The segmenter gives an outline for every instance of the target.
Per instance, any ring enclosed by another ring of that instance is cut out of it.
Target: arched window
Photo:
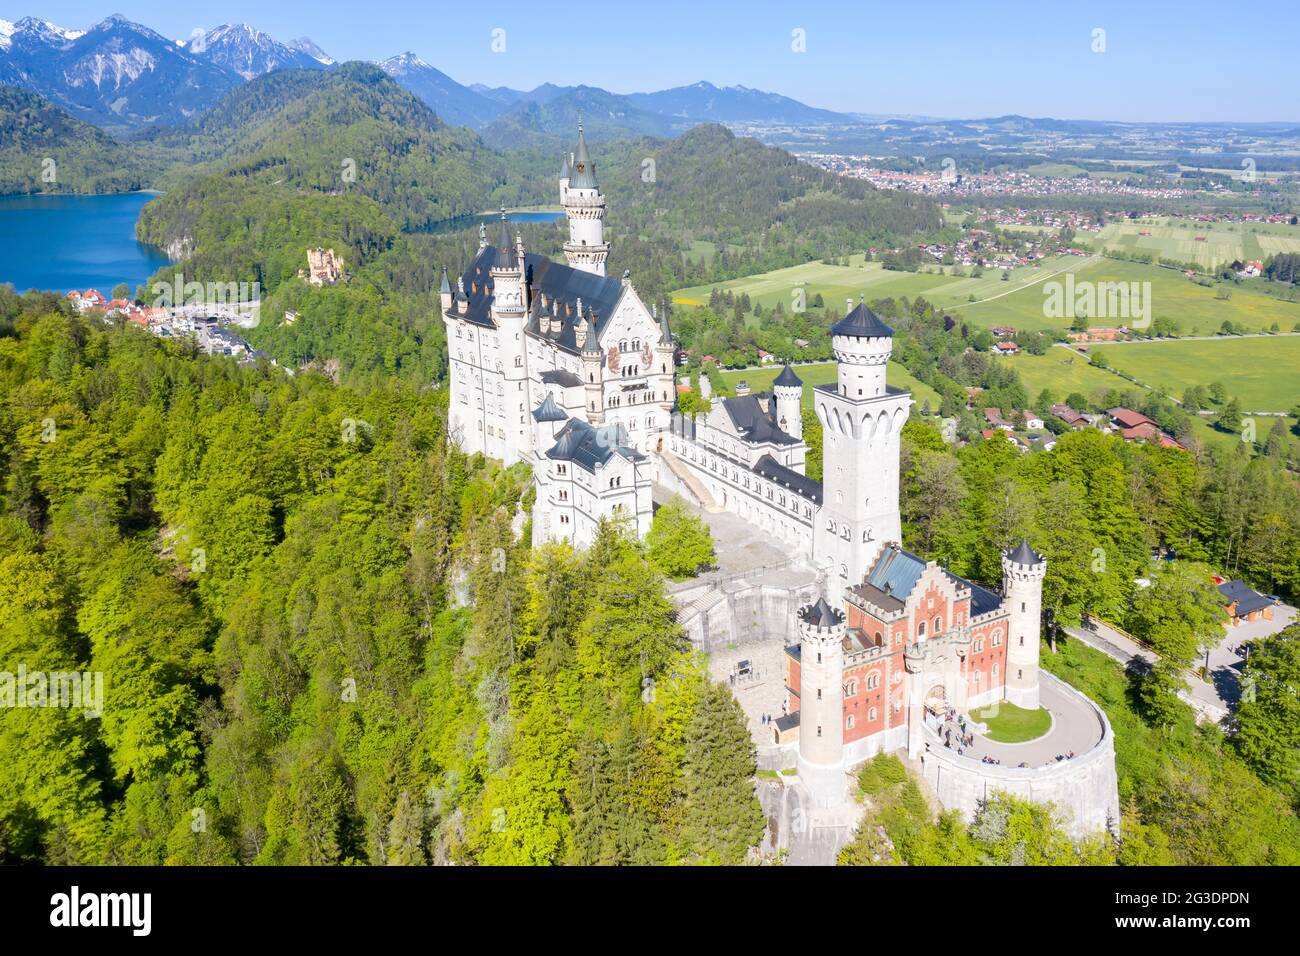
[[[845,697],[852,697],[856,695],[858,686],[856,679],[851,679],[845,686],[844,691]]]
[[[942,631],[942,618],[937,616],[936,616],[933,621],[932,625],[933,633],[937,635]]]
[[[984,643],[983,638],[977,638],[974,643],[974,653],[981,653],[984,647]]]
[[[877,718],[877,709],[874,707],[870,707],[868,713],[868,720],[873,723]]]
[[[879,671],[874,671],[868,675],[866,685],[868,690],[873,690],[879,688],[880,678]]]
[[[845,723],[846,729],[853,729],[855,725],[855,718],[853,714],[846,715]]]
[[[925,637],[926,631],[926,626],[925,622],[920,622],[918,626],[917,637],[921,638]]]
[[[516,368],[522,367],[522,356],[516,356],[514,360],[514,364]]]
[[[1019,639],[1019,644],[1020,646],[1024,646],[1024,636],[1020,634]]]
[[[821,700],[822,698],[822,691],[819,687],[816,692],[816,699]],[[819,656],[819,664],[820,662],[820,654]]]
[[[997,647],[1001,645],[1002,641],[1002,635],[999,629],[993,633],[992,638],[992,646]]]

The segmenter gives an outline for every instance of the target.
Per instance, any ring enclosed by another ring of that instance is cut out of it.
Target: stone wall
[[[797,608],[816,600],[816,586],[812,582],[796,587],[753,584],[738,576],[731,580],[713,581],[673,594],[679,609],[678,619],[692,644],[699,650],[710,652],[735,644],[758,641],[769,641],[790,644],[797,642]]]
[[[1120,813],[1115,764],[1113,732],[1105,715],[1091,700],[1049,673],[1041,672],[1040,681],[1052,683],[1064,693],[1074,695],[1087,703],[1099,723],[1101,738],[1091,750],[1072,759],[1034,768],[1019,768],[984,764],[974,759],[960,756],[943,746],[932,730],[926,729],[927,748],[920,757],[924,776],[945,808],[958,809],[966,820],[972,820],[982,801],[998,790],[1020,797],[1055,804],[1062,814],[1067,830],[1076,837],[1105,830],[1117,831]]]

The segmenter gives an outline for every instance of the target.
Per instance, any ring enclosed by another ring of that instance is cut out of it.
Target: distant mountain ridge
[[[0,83],[26,88],[67,109],[75,117],[117,134],[152,125],[179,126],[216,103],[231,89],[268,73],[292,69],[334,69],[337,61],[306,36],[284,43],[246,24],[226,23],[174,41],[117,13],[86,30],[72,30],[32,16],[13,22],[0,20]],[[705,82],[663,91],[622,95],[595,87],[543,83],[528,91],[457,82],[415,54],[408,52],[377,62],[381,68],[447,122],[481,131],[488,140],[505,146],[505,136],[522,136],[523,144],[554,146],[555,137],[570,137],[579,112],[590,114],[589,131],[594,139],[644,135],[674,135],[699,122],[738,122],[814,124],[853,122],[853,117],[804,105],[787,97],[739,86],[721,88]]]

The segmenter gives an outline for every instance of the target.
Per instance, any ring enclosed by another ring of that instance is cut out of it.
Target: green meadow
[[[1288,411],[1300,403],[1300,335],[1256,337],[1222,337],[1206,341],[1170,341],[1091,346],[1091,350],[1104,353],[1112,366],[1151,387],[1161,388],[1177,398],[1188,385],[1222,381],[1230,396],[1238,398],[1244,411]]]
[[[864,261],[863,255],[854,255],[846,267],[813,262],[714,284],[683,289],[673,293],[673,303],[680,305],[706,305],[713,287],[738,295],[744,293],[767,308],[782,302],[788,311],[793,307],[799,289],[809,305],[819,293],[828,309],[841,309],[851,297],[855,302],[860,295],[872,300],[893,297],[924,297],[938,307],[949,308],[983,300],[1004,301],[1008,293],[1032,288],[1054,273],[1082,260],[1078,257],[1062,257],[1044,261],[1041,265],[1015,268],[1006,281],[999,270],[987,268],[979,278],[957,276],[937,265],[928,267],[935,271],[915,273],[885,270],[880,263]]]
[[[1274,322],[1284,331],[1290,331],[1300,319],[1300,303],[1284,301],[1251,288],[1230,283],[1208,287],[1197,284],[1176,270],[1138,263],[1089,257],[1075,259],[1072,269],[1076,282],[1150,282],[1151,318],[1169,317],[1178,322],[1183,335],[1209,335],[1218,332],[1225,320],[1248,331],[1267,331]],[[1068,328],[1070,320],[1044,316],[1044,305],[1047,298],[1043,281],[988,302],[948,307],[976,326],[1010,325],[1019,329]],[[1089,324],[1096,326],[1132,324],[1121,317],[1097,316]],[[1064,282],[1065,274],[1051,277],[1052,281]],[[1221,288],[1228,298],[1219,298]]]

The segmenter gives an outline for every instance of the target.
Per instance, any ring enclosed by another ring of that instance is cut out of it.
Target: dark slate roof
[[[844,620],[844,615],[832,607],[823,596],[815,604],[807,606],[801,610],[801,618],[804,622],[817,627],[831,627],[839,624]]]
[[[581,378],[574,373],[566,369],[553,369],[542,372],[540,377],[543,384],[557,385],[561,387],[571,387],[583,385]]]
[[[1042,556],[1037,553],[1031,548],[1026,540],[1022,539],[1021,543],[1015,550],[1008,553],[1008,557],[1013,561],[1020,564],[1029,565],[1039,564],[1043,559]]]
[[[583,310],[594,310],[597,316],[598,335],[611,316],[623,292],[623,285],[618,279],[605,277],[559,264],[542,255],[528,252],[525,257],[525,281],[528,288],[533,310],[529,330],[552,340],[573,354],[578,354],[581,344],[576,340],[575,329],[579,322],[576,300],[581,299]],[[470,322],[487,327],[494,326],[489,313],[493,283],[490,270],[499,253],[493,246],[484,246],[461,277],[468,301],[463,316]],[[564,326],[558,337],[537,330],[536,319],[544,295],[548,309],[558,314]]]
[[[865,582],[892,597],[905,601],[926,568],[926,561],[895,544],[883,549],[879,558],[866,577]]]
[[[540,422],[545,421],[564,421],[568,419],[567,413],[556,404],[551,394],[548,392],[544,400],[532,413],[535,420]]]
[[[823,487],[821,483],[807,477],[779,463],[770,454],[764,454],[753,467],[754,472],[763,477],[780,483],[803,497],[821,506],[823,499]]]
[[[864,601],[887,612],[894,613],[904,610],[905,602],[893,596],[882,591],[873,585],[866,583],[852,587],[851,591]]]
[[[1002,598],[998,593],[984,587],[945,570],[950,580],[970,590],[970,616],[974,617],[989,613],[999,608],[1002,603]]]
[[[867,307],[864,302],[860,302],[847,316],[832,327],[831,332],[832,336],[883,337],[892,337],[893,329],[887,325]]]
[[[723,406],[744,440],[753,443],[772,443],[786,445],[798,444],[799,440],[781,430],[775,418],[773,395],[767,392],[723,399]]]
[[[784,732],[800,726],[800,711],[793,712],[795,713],[783,715],[775,720],[775,725],[778,731]]]
[[[604,465],[616,452],[631,461],[641,461],[645,456],[624,444],[627,437],[621,426],[613,425],[594,427],[579,419],[570,419],[557,436],[557,443],[546,454],[550,459],[569,461],[593,474],[598,467]]]
[[[781,372],[774,381],[773,386],[790,387],[802,387],[803,383],[788,364],[783,367]]]
[[[1218,586],[1219,591],[1225,600],[1225,604],[1236,602],[1236,615],[1242,616],[1265,608],[1273,603],[1270,599],[1256,592],[1240,580],[1232,580]]]
[[[597,188],[594,165],[589,154],[582,125],[579,123],[578,141],[574,157],[570,182],[570,188]]]
[[[498,268],[517,268],[517,254],[509,237],[508,220],[504,211],[502,211],[500,233],[497,248],[497,256],[493,265]]]

